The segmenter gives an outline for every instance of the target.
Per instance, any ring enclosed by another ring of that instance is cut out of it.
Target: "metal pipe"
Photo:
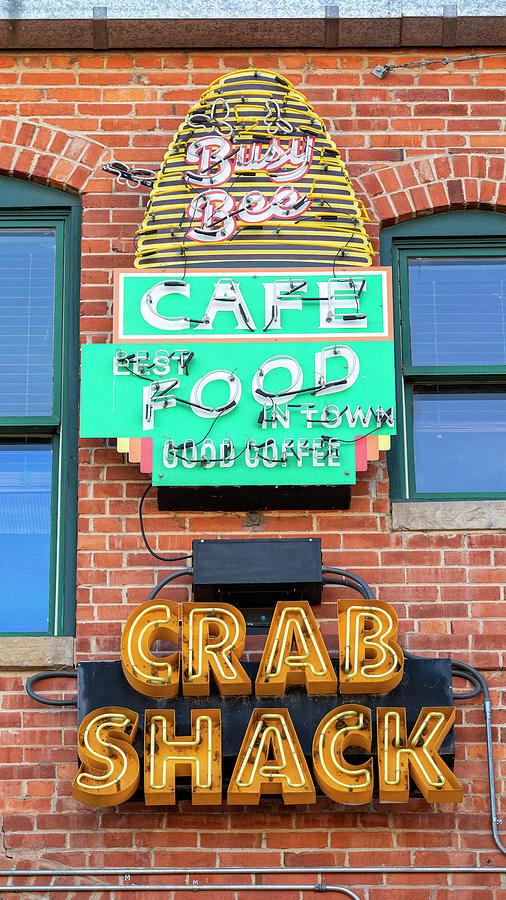
[[[469,866],[451,867],[411,867],[378,866],[374,867],[326,867],[321,869],[298,867],[286,868],[270,867],[248,870],[252,873],[291,874],[317,874],[319,878],[325,874],[404,874],[409,875],[413,873],[436,874],[474,874],[484,872],[496,874],[506,874],[506,867]],[[209,885],[190,884],[140,885],[135,883],[110,885],[103,884],[73,885],[10,885],[0,886],[1,891],[6,894],[37,893],[50,892],[51,894],[64,892],[133,891],[147,892],[152,890],[173,892],[186,891],[209,891]],[[273,885],[267,884],[231,884],[213,885],[213,891],[248,891],[265,890],[274,892],[287,891],[337,892],[354,900],[361,900],[358,894],[351,889],[343,886],[331,885],[319,881],[312,886],[292,884]],[[244,873],[244,868],[229,867],[222,869],[199,868],[190,870],[140,869],[119,870],[115,869],[90,869],[80,874],[90,877],[94,873],[107,875],[113,872],[129,879],[132,874],[159,874],[168,871],[185,875],[227,873]],[[73,870],[61,871],[17,871],[8,873],[13,877],[28,876],[69,876],[73,874]],[[0,871],[0,877],[6,874]]]
[[[31,887],[21,886],[17,887],[9,886],[1,886],[1,890],[6,893],[41,893],[47,891],[53,893],[66,891],[71,892],[89,892],[108,891],[112,892],[121,891],[210,891],[210,885],[145,885],[131,884],[108,885],[100,884],[98,885],[73,885],[57,886],[51,885]],[[212,892],[219,891],[267,891],[271,890],[276,893],[280,891],[302,891],[325,892],[329,891],[338,892],[354,900],[361,900],[358,894],[348,888],[340,886],[327,885],[320,882],[313,886],[303,885],[274,885],[264,884],[246,885],[242,884],[232,885],[212,885]]]
[[[484,699],[484,706],[486,729],[487,753],[489,789],[491,812],[492,833],[497,848],[504,854],[506,854],[506,848],[502,842],[498,832],[498,824],[502,824],[502,820],[497,819],[497,812],[494,773],[492,749],[491,714],[491,703],[490,698]]]
[[[470,874],[484,872],[499,874],[506,874],[506,866],[424,866],[420,867],[408,866],[376,866],[348,867],[344,866],[328,867],[249,867],[248,872],[253,874],[272,875],[301,874],[322,875],[337,874],[341,875],[368,874],[403,874],[412,873],[433,874]],[[112,867],[108,868],[25,870],[0,870],[0,877],[62,877],[66,876],[81,877],[96,875],[172,875],[227,874],[244,874],[244,867],[225,867],[221,868],[205,867],[180,868],[170,867],[147,867],[125,868]]]
[[[486,731],[487,760],[490,804],[491,823],[493,839],[498,849],[506,856],[506,847],[502,842],[498,832],[498,824],[502,824],[502,820],[497,819],[497,810],[493,755],[493,746],[491,724],[491,700],[488,685],[485,679],[478,670],[466,663],[456,660],[451,663],[457,677],[464,677],[469,676],[471,681],[480,685],[484,698],[483,703]]]

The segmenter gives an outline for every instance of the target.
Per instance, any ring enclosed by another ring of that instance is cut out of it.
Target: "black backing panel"
[[[158,486],[158,508],[162,511],[180,510],[227,511],[286,510],[310,510],[349,509],[351,504],[351,485],[288,486],[284,485],[262,486],[206,486],[191,487]]]
[[[290,688],[283,697],[258,697],[254,695],[238,697],[222,697],[212,682],[210,697],[179,697],[164,701],[147,697],[135,691],[124,677],[120,661],[82,662],[78,664],[78,713],[79,723],[90,711],[107,706],[122,706],[139,713],[139,729],[134,745],[142,764],[144,715],[146,709],[174,709],[176,716],[176,735],[189,735],[191,709],[220,708],[222,721],[224,792],[254,707],[288,709],[303,751],[310,764],[313,737],[319,722],[329,711],[342,704],[359,703],[372,709],[373,731],[372,753],[376,772],[376,758],[375,711],[378,706],[400,706],[406,708],[408,733],[412,728],[423,706],[452,706],[451,664],[449,659],[430,659],[406,658],[403,680],[394,690],[382,695],[348,695],[310,696],[301,688]],[[455,750],[454,732],[453,727],[446,737],[439,752],[446,764],[453,769]],[[258,663],[243,663],[254,685]],[[188,797],[188,783],[182,778],[178,790],[178,798]],[[140,789],[131,800],[142,800],[143,794]],[[338,664],[334,659],[334,667],[338,675]],[[368,757],[356,756],[355,762]]]

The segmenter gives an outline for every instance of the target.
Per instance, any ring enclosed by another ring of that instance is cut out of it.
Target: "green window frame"
[[[412,256],[433,258],[452,257],[506,257],[506,216],[500,213],[471,210],[464,210],[423,217],[383,229],[380,235],[380,249],[381,263],[392,267],[393,284],[394,324],[396,339],[395,353],[398,409],[397,435],[388,456],[391,500],[433,500],[506,499],[506,492],[424,492],[416,489],[413,420],[413,393],[418,386],[469,387],[486,389],[496,384],[506,390],[506,367],[501,365],[413,365],[411,359],[411,339],[409,309],[408,261]]]
[[[79,290],[81,219],[81,202],[77,197],[42,185],[2,176],[0,180],[0,229],[49,229],[55,234],[55,277],[53,367],[53,401],[51,415],[0,416],[0,440],[46,438],[52,448],[48,628],[44,631],[31,631],[29,621],[24,631],[0,631],[1,636],[29,635],[34,636],[73,635],[75,630],[77,510],[77,450],[79,359]]]

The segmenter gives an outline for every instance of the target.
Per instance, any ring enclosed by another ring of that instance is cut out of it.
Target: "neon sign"
[[[177,269],[182,277],[195,264],[219,265],[227,269],[254,260],[257,267],[275,267],[285,271],[302,265],[316,268],[369,267],[373,253],[363,222],[368,219],[364,207],[356,197],[340,155],[323,122],[304,97],[285,77],[265,69],[246,69],[227,74],[212,83],[178,129],[157,175],[138,237],[136,266],[143,269],[160,268]]]
[[[463,787],[439,753],[455,719],[453,706],[423,705],[409,732],[406,709],[388,701],[394,684],[400,684],[404,668],[403,652],[397,642],[397,617],[392,607],[381,601],[338,601],[340,657],[334,666],[308,602],[281,601],[277,604],[254,683],[241,662],[245,637],[245,621],[239,610],[227,604],[182,603],[181,618],[177,604],[154,599],[138,606],[126,621],[121,644],[121,663],[126,681],[138,695],[157,700],[158,707],[144,709],[143,785],[147,805],[175,804],[177,778],[190,776],[192,803],[215,805],[223,803],[223,717],[228,718],[228,706],[255,693],[257,698],[249,716],[245,707],[242,740],[238,748],[226,795],[228,804],[258,804],[263,795],[280,794],[285,803],[314,803],[316,796],[309,761],[320,790],[332,800],[354,806],[370,802],[375,784],[382,802],[408,802],[411,776],[427,802],[460,802]],[[140,714],[125,706],[106,706],[88,711],[79,727],[78,746],[81,765],[71,791],[78,801],[95,806],[115,805],[129,799],[139,787],[142,766],[134,746]],[[282,704],[287,689],[298,691],[299,704],[305,694],[313,703],[325,701],[328,711],[313,725],[309,753],[303,750],[290,710]],[[190,707],[191,732],[175,728],[180,693],[196,706]],[[181,630],[181,649],[165,656],[152,653],[153,644],[161,637],[177,644]],[[340,702],[340,695],[352,692],[378,697],[377,705]],[[210,695],[214,684],[222,698],[221,708]],[[436,689],[441,697],[441,677],[436,678]],[[376,775],[371,758],[376,754],[378,763]]]
[[[224,75],[209,86],[178,129],[153,186],[138,239],[135,270],[115,272],[114,345],[83,347],[81,436],[118,438],[118,451],[128,453],[159,486],[348,485],[385,448],[396,430],[390,281],[387,269],[371,270],[372,248],[364,226],[367,217],[324,122],[287,79],[267,69],[246,69]]]
[[[114,344],[83,346],[82,354],[81,435],[117,437],[120,451],[132,451],[131,441],[141,442],[142,467],[158,485],[353,484],[357,470],[365,470],[368,458],[377,458],[380,449],[387,449],[396,427],[390,272],[382,269],[327,273],[316,270],[284,275],[274,271],[234,270],[227,276],[207,270],[179,280],[129,270],[116,272]]]

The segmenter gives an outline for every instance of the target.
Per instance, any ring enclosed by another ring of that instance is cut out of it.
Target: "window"
[[[381,241],[382,263],[393,267],[394,311],[397,318],[398,436],[388,462],[393,499],[505,499],[506,493],[506,216],[469,210],[426,217],[383,230]]]
[[[0,634],[71,635],[74,623],[75,584],[78,345],[78,267],[80,231],[80,205],[78,199],[46,187],[10,178],[0,178]]]

